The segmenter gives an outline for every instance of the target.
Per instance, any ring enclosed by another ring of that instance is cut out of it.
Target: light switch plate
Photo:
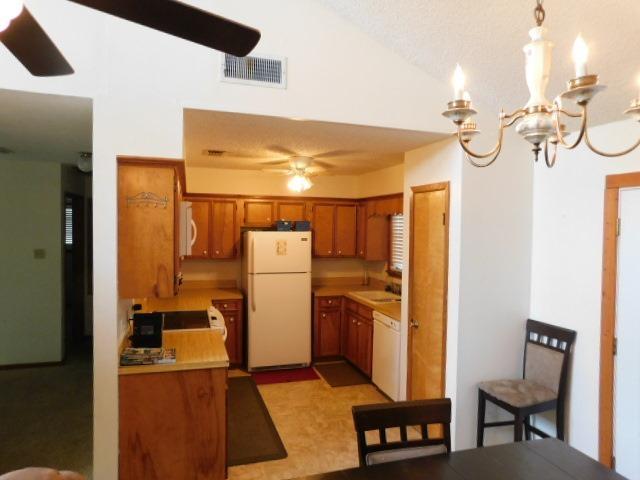
[[[45,259],[46,257],[46,250],[44,249],[34,249],[33,251],[33,255],[34,259]]]

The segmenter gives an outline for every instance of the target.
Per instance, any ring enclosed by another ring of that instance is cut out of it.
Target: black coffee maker
[[[133,333],[129,338],[131,342],[131,346],[135,348],[162,348],[162,334],[164,322],[164,315],[161,313],[137,313],[133,315]]]

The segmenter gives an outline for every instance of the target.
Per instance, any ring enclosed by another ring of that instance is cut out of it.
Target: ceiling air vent
[[[222,57],[221,74],[221,80],[225,82],[236,83],[248,85],[263,86],[277,88],[286,88],[286,58],[265,55],[257,56],[236,57],[225,53]]]

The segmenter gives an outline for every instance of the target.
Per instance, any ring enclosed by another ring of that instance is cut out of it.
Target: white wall
[[[479,381],[506,378],[519,378],[522,374],[522,358],[524,342],[524,327],[529,311],[531,256],[533,158],[529,144],[511,130],[505,134],[505,142],[501,155],[494,164],[486,168],[477,168],[464,161],[462,171],[462,222],[460,269],[460,303],[458,335],[457,420],[457,448],[470,448],[476,446],[477,386]],[[513,441],[513,427],[485,429],[485,445]],[[486,417],[489,421],[510,417],[488,404]]]
[[[0,87],[94,98],[94,278],[94,476],[96,480],[110,480],[117,477],[117,352],[119,335],[123,336],[127,302],[117,300],[116,155],[120,154],[182,158],[182,111],[185,107],[242,112],[441,132],[448,127],[444,119],[423,112],[439,111],[449,89],[370,38],[332,12],[310,0],[242,0],[231,2],[219,0],[192,0],[193,4],[259,27],[264,35],[257,52],[287,55],[289,69],[288,88],[284,90],[255,88],[218,82],[219,56],[208,49],[95,12],[69,2],[51,2],[47,0],[27,0],[28,6],[76,69],[75,76],[49,79],[32,77],[6,52],[0,55]]]
[[[3,200],[0,204],[0,214],[3,224],[0,242],[2,273],[0,277],[0,304],[2,308],[2,317],[0,321],[0,365],[22,364],[61,361],[63,356],[63,317],[62,210],[61,165],[53,162],[35,162],[23,160],[0,159],[0,190]],[[34,258],[34,249],[45,249],[45,259]]]
[[[592,154],[584,145],[573,151],[560,151],[557,165],[552,169],[536,168],[534,186],[531,306],[531,318],[577,330],[577,336],[571,369],[568,410],[568,440],[571,445],[597,459],[598,449],[598,415],[602,255],[604,191],[606,175],[635,171],[640,171],[640,151],[618,159],[609,159]],[[613,151],[625,148],[638,136],[638,127],[626,121],[596,127],[591,130],[593,142],[599,148]]]

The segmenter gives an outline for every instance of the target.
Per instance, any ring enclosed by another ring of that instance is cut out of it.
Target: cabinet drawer
[[[235,311],[240,310],[241,306],[241,300],[221,300],[212,302],[213,306],[222,312]]]
[[[340,307],[341,303],[341,297],[321,297],[318,299],[318,303],[319,307],[324,309],[331,308],[335,308]]]
[[[359,304],[355,301],[350,299],[346,299],[346,309],[354,313],[358,313],[358,306]]]
[[[366,319],[371,320],[373,319],[373,310],[370,308],[361,304],[357,304],[357,313],[361,316]]]

